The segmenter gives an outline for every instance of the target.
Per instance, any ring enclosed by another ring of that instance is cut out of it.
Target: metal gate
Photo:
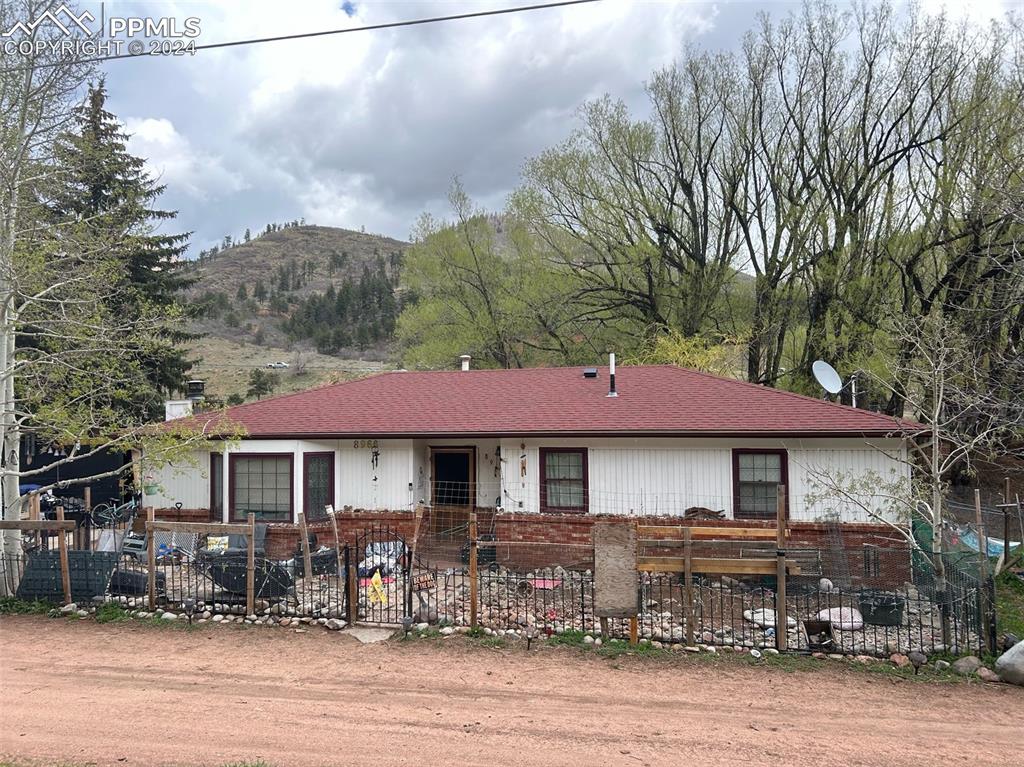
[[[376,525],[357,534],[354,554],[356,573],[356,615],[359,622],[375,624],[400,625],[404,616],[412,614],[408,603],[411,556],[404,537],[395,529],[382,525]]]

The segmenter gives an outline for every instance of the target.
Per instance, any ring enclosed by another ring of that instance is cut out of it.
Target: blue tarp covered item
[[[980,551],[980,542],[977,534],[972,528],[964,528],[959,533],[959,542],[975,551]],[[997,557],[1002,556],[1004,549],[1004,540],[989,537],[986,542],[987,555],[990,557]],[[1010,541],[1010,548],[1013,549],[1021,546],[1021,542],[1017,541]]]

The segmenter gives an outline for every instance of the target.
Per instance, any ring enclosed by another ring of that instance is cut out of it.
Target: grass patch
[[[58,605],[50,602],[39,600],[28,601],[22,600],[12,597],[4,597],[0,599],[0,614],[49,614],[53,609],[58,609]]]
[[[633,645],[626,640],[616,639],[608,639],[599,646],[591,645],[584,645],[587,649],[592,648],[599,656],[613,659],[625,655],[641,657],[668,657],[673,653],[669,650],[664,648],[657,648],[649,643],[640,643]]]
[[[506,647],[506,642],[503,638],[494,636],[485,636],[477,640],[477,642],[480,646],[497,649]]]
[[[401,641],[434,640],[442,637],[438,628],[431,626],[424,630],[411,629],[408,633],[402,631],[398,638]]]
[[[1014,634],[1019,638],[1024,638],[1024,582],[1011,571],[1005,571],[997,577],[995,582],[996,598],[996,618],[997,630],[999,634],[1010,633]]]
[[[554,646],[564,645],[571,646],[585,646],[583,640],[586,635],[583,631],[570,630],[559,634],[553,634],[545,640],[548,644]]]
[[[94,615],[96,622],[101,623],[116,622],[130,620],[131,616],[118,604],[110,602],[111,603],[104,603],[98,606]]]

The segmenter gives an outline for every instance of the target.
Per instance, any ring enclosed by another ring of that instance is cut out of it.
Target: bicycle
[[[99,528],[116,526],[128,521],[138,512],[138,500],[134,497],[126,503],[117,505],[111,504],[99,504],[92,509],[90,519],[93,526]]]

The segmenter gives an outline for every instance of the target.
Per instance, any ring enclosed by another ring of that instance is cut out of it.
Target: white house
[[[891,417],[765,387],[669,366],[622,367],[613,381],[607,367],[387,373],[230,408],[223,414],[193,416],[214,434],[223,417],[247,436],[213,452],[196,455],[197,466],[166,467],[155,478],[161,491],[144,499],[148,506],[208,509],[213,520],[236,521],[253,511],[261,521],[293,522],[301,509],[312,519],[322,516],[324,507],[398,511],[422,503],[456,512],[475,508],[525,512],[642,515],[681,514],[691,506],[720,510],[733,519],[774,519],[778,485],[786,485],[790,520],[813,521],[838,510],[844,521],[868,521],[856,513],[815,497],[814,474],[908,478],[904,437],[908,424]]]

